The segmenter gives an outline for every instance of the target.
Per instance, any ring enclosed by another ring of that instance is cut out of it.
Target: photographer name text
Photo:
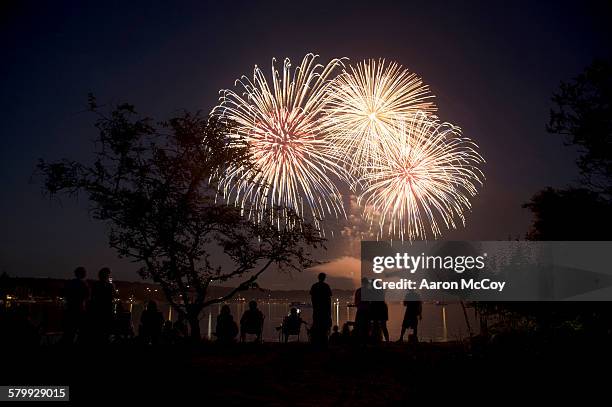
[[[490,290],[502,292],[506,285],[506,281],[497,281],[486,278],[478,280],[476,279],[461,279],[458,281],[432,281],[424,278],[419,280],[405,279],[401,279],[398,281],[386,281],[379,278],[372,280],[372,287],[377,290],[446,290]]]

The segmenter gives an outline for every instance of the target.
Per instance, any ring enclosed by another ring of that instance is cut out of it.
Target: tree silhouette
[[[534,215],[534,222],[526,238],[533,240],[608,240],[612,232],[609,216],[612,205],[612,59],[594,61],[585,71],[569,82],[562,82],[559,90],[552,99],[556,106],[551,112],[547,129],[550,133],[565,136],[567,145],[577,146],[580,154],[577,160],[577,164],[583,177],[580,187],[573,187],[563,190],[548,188],[537,193],[523,207],[531,210]]]
[[[567,145],[577,146],[580,153],[577,164],[583,177],[580,187],[571,187],[564,189],[547,188],[537,193],[522,207],[530,209],[534,216],[533,224],[526,237],[530,240],[567,241],[609,240],[612,233],[611,203],[612,183],[612,60],[597,60],[571,82],[562,82],[558,93],[552,95],[556,108],[551,110],[549,123],[547,129],[550,133],[565,136]],[[498,309],[503,309],[535,320],[543,333],[556,328],[568,326],[567,321],[579,322],[585,332],[594,335],[610,329],[611,313],[609,305],[596,302],[548,303],[518,303],[491,304]]]
[[[547,188],[534,195],[529,203],[522,206],[531,210],[534,216],[532,227],[527,236],[528,240],[557,241],[568,241],[609,240],[612,233],[612,219],[609,215],[611,208],[610,204],[596,193],[588,189],[582,188],[570,188],[566,190]]]
[[[312,259],[312,250],[322,246],[323,240],[317,231],[288,208],[272,208],[256,221],[245,217],[244,210],[219,201],[216,180],[228,165],[249,165],[247,145],[239,139],[227,137],[232,126],[211,118],[185,112],[161,124],[139,116],[130,104],[120,104],[107,117],[100,110],[91,94],[88,107],[97,115],[96,126],[98,134],[95,144],[95,156],[92,165],[65,159],[54,163],[40,160],[37,167],[44,180],[43,191],[53,196],[57,194],[72,196],[84,194],[88,197],[92,216],[109,224],[109,244],[118,254],[141,264],[140,275],[159,284],[172,307],[189,320],[192,338],[200,338],[199,317],[204,307],[229,299],[238,292],[254,286],[257,278],[274,264],[281,270],[301,270],[318,263]],[[211,283],[237,282],[237,286],[221,298],[210,298],[207,291]]]
[[[580,152],[577,164],[584,178],[585,185],[609,199],[612,193],[612,59],[596,61],[571,82],[562,82],[558,93],[553,95],[553,101],[556,105],[555,109],[551,110],[550,120],[547,129],[550,133],[561,135],[565,137],[567,143],[578,147]]]

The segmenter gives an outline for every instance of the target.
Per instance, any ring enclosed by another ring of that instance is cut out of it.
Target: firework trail
[[[477,185],[481,185],[484,176],[479,167],[485,161],[477,151],[478,146],[468,138],[462,137],[461,129],[448,123],[441,123],[436,118],[420,113],[405,122],[398,123],[394,129],[395,138],[390,141],[387,147],[385,160],[374,162],[366,167],[361,178],[363,189],[357,200],[363,206],[365,218],[372,224],[378,224],[378,237],[386,235],[412,241],[419,238],[426,239],[430,231],[434,238],[441,236],[441,227],[456,228],[458,223],[465,225],[465,212],[471,208],[469,198],[477,194]]]
[[[235,124],[235,133],[229,137],[246,141],[253,168],[238,167],[230,168],[221,180],[220,186],[228,200],[256,214],[263,214],[266,208],[277,206],[292,208],[300,215],[311,215],[316,226],[327,215],[344,215],[341,195],[330,176],[343,176],[344,169],[326,153],[331,149],[328,139],[321,128],[319,120],[327,97],[327,91],[336,69],[343,66],[341,59],[334,59],[325,65],[315,63],[317,55],[307,54],[300,65],[292,72],[290,59],[285,59],[280,73],[276,70],[274,58],[272,64],[272,77],[270,83],[259,68],[255,66],[252,80],[244,76],[235,82],[239,90],[221,90],[220,104],[213,110],[214,114]]]
[[[348,163],[348,169],[355,175],[361,175],[367,164],[372,164],[385,157],[388,146],[394,143],[396,136],[396,122],[407,122],[418,112],[429,114],[436,110],[429,89],[418,76],[409,72],[396,63],[387,63],[383,60],[368,60],[360,63],[339,75],[330,88],[325,111],[324,125],[334,145],[334,150],[329,153],[343,163]]]

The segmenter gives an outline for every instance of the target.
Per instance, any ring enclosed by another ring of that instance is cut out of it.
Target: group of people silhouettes
[[[390,338],[387,326],[388,317],[388,307],[383,298],[362,298],[362,287],[358,288],[355,293],[354,302],[356,309],[355,321],[349,321],[344,324],[341,331],[337,325],[332,327],[332,290],[326,282],[326,273],[319,273],[317,282],[311,286],[310,293],[312,308],[312,324],[307,330],[311,341],[314,345],[324,346],[328,343],[332,344],[377,342],[383,339],[388,342]],[[215,334],[219,342],[228,343],[233,342],[240,332],[240,340],[244,342],[247,334],[255,335],[255,341],[260,342],[262,338],[264,315],[257,307],[257,301],[250,301],[249,306],[240,320],[240,327],[234,322],[229,305],[223,306],[217,320],[216,330]],[[418,341],[418,324],[422,317],[422,303],[417,295],[410,292],[404,302],[405,310],[399,342],[403,341],[407,330],[412,330],[409,341],[414,342]],[[302,319],[297,308],[292,307],[289,314],[284,318],[281,326],[278,327],[280,341],[287,342],[291,334],[299,337],[302,325],[308,326],[307,322]],[[365,278],[362,282],[363,287],[369,287],[369,281]]]
[[[116,300],[110,269],[106,267],[98,271],[98,280],[89,285],[86,280],[87,272],[84,267],[77,267],[74,272],[74,278],[65,285],[65,304],[62,342],[66,344],[79,343],[105,344],[111,340],[126,340],[134,337],[131,311],[125,309],[121,302]],[[326,273],[319,273],[317,282],[310,289],[312,308],[312,323],[310,327],[301,317],[298,309],[293,307],[278,328],[280,341],[288,342],[290,335],[296,335],[299,341],[302,326],[306,324],[306,331],[313,345],[320,346],[350,342],[389,341],[388,320],[388,307],[383,298],[374,300],[370,297],[366,300],[361,287],[356,290],[354,297],[356,311],[355,320],[344,323],[341,332],[338,326],[332,326],[332,290],[326,282]],[[239,336],[241,342],[245,342],[248,336],[254,336],[254,342],[261,342],[263,338],[264,316],[256,301],[251,301],[237,324],[228,305],[223,305],[217,318],[215,334],[218,343],[232,343]],[[141,316],[137,339],[146,344],[175,343],[188,336],[188,328],[183,317],[174,322],[165,320],[155,301],[149,301]],[[403,302],[406,308],[399,341],[403,341],[406,330],[410,329],[414,332],[409,338],[416,341],[419,321],[422,314],[422,302],[417,298]],[[368,280],[363,280],[362,287],[368,287]]]
[[[87,272],[84,267],[77,267],[74,271],[74,278],[66,283],[64,290],[65,306],[64,310],[62,344],[105,344],[114,341],[130,340],[135,337],[131,312],[125,308],[120,301],[116,301],[110,268],[104,267],[98,273],[98,280],[89,285],[86,280]],[[187,325],[182,317],[177,322],[165,321],[154,300],[150,300],[141,315],[137,339],[146,344],[174,343],[187,336]]]
[[[105,267],[98,272],[98,280],[94,282],[90,288],[85,279],[88,271],[83,267],[77,267],[74,272],[75,278],[69,281],[66,285],[64,292],[66,304],[64,318],[64,332],[62,340],[65,343],[74,343],[77,339],[82,342],[101,343],[107,342],[113,330],[114,316],[114,290],[111,280],[111,272],[109,268]]]
[[[259,309],[256,301],[253,300],[248,303],[248,308],[243,314],[240,320],[240,329],[234,320],[230,308],[227,304],[223,305],[217,318],[215,335],[219,343],[229,343],[234,342],[236,337],[240,332],[240,338],[241,342],[245,342],[248,335],[255,335],[254,342],[262,342],[263,338],[263,329],[265,316]]]
[[[370,282],[364,277],[361,286],[354,293],[354,304],[356,308],[355,320],[344,323],[341,333],[338,326],[334,326],[329,337],[330,343],[337,343],[353,341],[362,343],[371,342],[377,342],[384,339],[387,343],[390,339],[387,323],[389,319],[388,307],[381,294],[371,290],[368,298],[363,294],[362,289],[370,287]],[[331,326],[331,289],[325,282],[326,277],[325,273],[320,273],[318,277],[319,281],[312,286],[311,293],[313,308],[313,327],[317,326],[321,328],[319,341],[325,341]],[[418,342],[418,324],[422,317],[422,302],[415,293],[409,293],[404,302],[405,310],[399,342],[403,341],[406,331],[411,328],[410,342]]]

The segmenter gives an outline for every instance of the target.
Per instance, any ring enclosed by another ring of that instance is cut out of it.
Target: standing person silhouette
[[[318,282],[312,285],[310,292],[313,310],[311,334],[313,344],[325,345],[332,325],[331,303],[332,291],[329,285],[325,283],[326,275],[325,273],[319,273],[318,278]]]
[[[354,298],[354,304],[356,308],[355,321],[355,325],[354,330],[357,341],[361,343],[366,343],[369,337],[371,316],[371,305],[370,301],[365,300],[364,297],[362,289],[368,290],[370,282],[367,278],[363,277],[361,281],[361,286],[355,291]]]
[[[94,283],[92,287],[90,306],[91,340],[100,344],[104,344],[108,343],[109,337],[112,331],[113,317],[113,310],[114,288],[111,281],[111,270],[105,266],[98,272],[99,280]]]
[[[76,338],[82,339],[78,337],[82,334],[83,325],[85,317],[86,304],[89,297],[89,289],[85,280],[86,274],[86,270],[83,266],[75,268],[74,272],[75,278],[69,281],[64,288],[64,294],[66,303],[64,313],[64,332],[62,338],[62,343],[67,344],[73,344]]]
[[[379,290],[375,290],[374,295],[375,300],[370,303],[370,317],[373,322],[373,330],[376,331],[378,337],[374,340],[379,341],[381,332],[384,338],[385,342],[389,342],[389,333],[387,325],[388,317],[388,306],[385,300],[384,291]]]
[[[422,317],[422,302],[417,294],[413,292],[408,292],[405,299],[404,304],[406,308],[402,325],[401,333],[398,342],[402,342],[407,329],[411,328],[413,330],[413,334],[408,337],[414,342],[418,342],[418,324]]]

